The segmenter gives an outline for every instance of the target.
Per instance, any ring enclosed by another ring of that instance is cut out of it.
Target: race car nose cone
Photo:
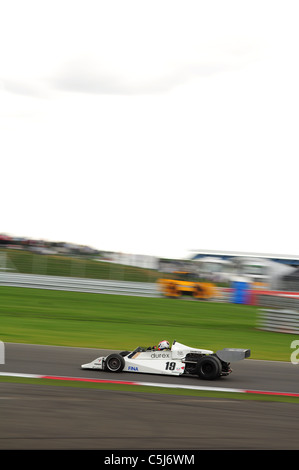
[[[81,367],[81,369],[86,369],[91,367],[91,364],[82,364]]]

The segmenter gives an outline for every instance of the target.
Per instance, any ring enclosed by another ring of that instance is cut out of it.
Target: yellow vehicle
[[[216,290],[214,284],[205,282],[200,282],[195,274],[185,271],[174,271],[169,278],[162,278],[158,279],[158,283],[161,290],[164,295],[168,297],[177,298],[181,297],[183,295],[191,295],[196,299],[203,300],[207,300],[212,298],[216,296]]]

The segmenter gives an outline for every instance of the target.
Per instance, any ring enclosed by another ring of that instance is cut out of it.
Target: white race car
[[[213,380],[221,376],[228,376],[232,371],[229,363],[250,357],[250,349],[244,349],[225,348],[216,352],[209,350],[193,348],[175,341],[170,349],[161,351],[154,348],[148,348],[138,347],[133,351],[124,351],[117,353],[113,353],[103,357],[98,358],[89,363],[81,365],[81,369],[95,369],[113,372],[118,372],[125,371],[130,372],[180,376],[181,375],[197,375],[200,379]]]

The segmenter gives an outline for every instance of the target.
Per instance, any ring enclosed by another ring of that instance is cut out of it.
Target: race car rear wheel
[[[199,359],[199,360],[196,367],[196,373],[199,377],[200,378],[206,380],[213,380],[219,377],[220,377],[222,368],[220,360],[216,357],[211,355],[209,356],[205,356]]]
[[[197,285],[196,285],[193,292],[193,297],[198,300],[200,300],[204,299],[204,291],[201,286]]]
[[[110,372],[120,372],[123,370],[125,363],[125,361],[123,357],[119,354],[112,354],[108,356],[105,361],[105,369]]]

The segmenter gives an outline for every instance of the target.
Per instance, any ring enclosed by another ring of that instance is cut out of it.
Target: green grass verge
[[[235,392],[211,391],[183,389],[168,388],[130,385],[94,383],[90,382],[80,382],[65,380],[40,379],[16,377],[10,377],[0,376],[0,383],[16,383],[46,386],[57,386],[78,388],[93,389],[107,391],[143,393],[163,394],[181,396],[189,396],[201,398],[230,399],[237,400],[279,402],[299,404],[299,397],[295,397],[271,395],[263,395],[240,393]]]
[[[225,347],[250,348],[252,352],[251,358],[284,361],[289,361],[291,352],[290,345],[295,336],[261,331],[256,328],[258,310],[255,306],[198,301],[181,299],[149,298],[45,290],[38,289],[7,287],[0,287],[0,341],[8,342],[115,349],[131,349],[139,345],[147,346],[157,344],[161,339],[176,340],[188,345],[215,350]]]

